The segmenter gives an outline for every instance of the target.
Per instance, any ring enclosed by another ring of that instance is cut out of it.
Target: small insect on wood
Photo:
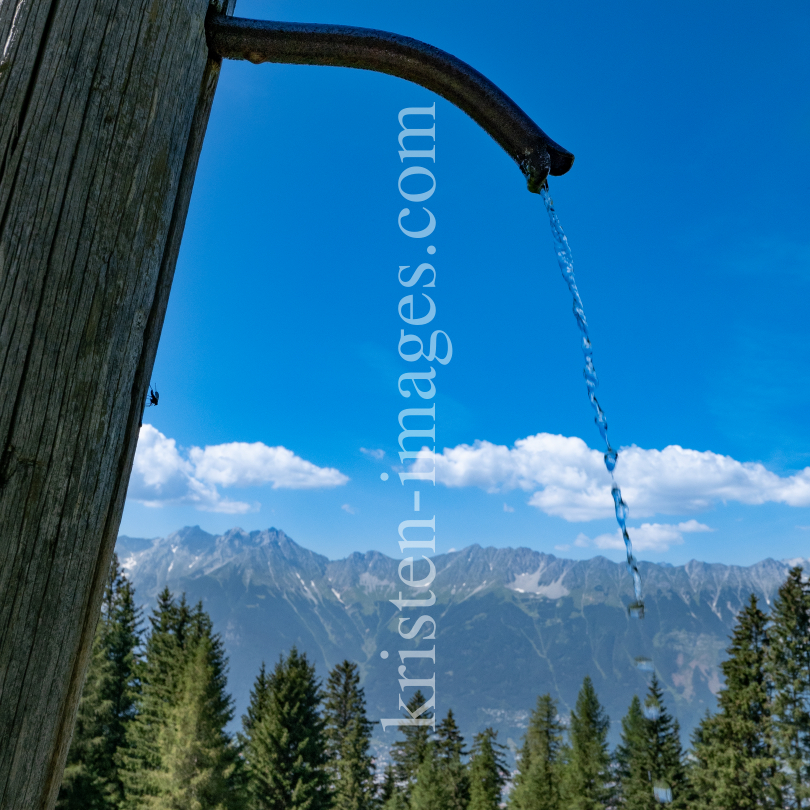
[[[153,389],[151,385],[150,386],[148,397],[148,401],[145,407],[157,406],[159,401],[159,392]]]

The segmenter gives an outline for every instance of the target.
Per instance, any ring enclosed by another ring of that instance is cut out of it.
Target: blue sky
[[[399,409],[415,405],[398,394],[396,378],[412,368],[399,357],[398,267],[430,260],[437,269],[435,327],[452,336],[453,360],[437,369],[436,424],[439,485],[420,488],[423,517],[437,516],[437,552],[471,544],[525,546],[568,557],[622,556],[595,451],[602,450],[585,392],[577,332],[540,197],[528,193],[518,168],[469,118],[431,93],[394,77],[347,69],[225,62],[214,103],[153,378],[161,405],[148,410],[121,532],[154,537],[191,523],[213,531],[280,527],[301,544],[334,558],[372,548],[395,554],[398,522],[413,516],[411,490],[395,478]],[[810,557],[810,456],[807,305],[810,300],[810,92],[806,42],[810,13],[807,3],[614,3],[443,2],[439,5],[238,0],[237,16],[361,25],[410,35],[450,51],[490,77],[577,159],[570,174],[551,180],[551,192],[574,253],[613,444],[628,448],[615,473],[630,506],[630,524],[641,559],[682,563],[691,558],[745,564],[767,557]],[[429,240],[408,240],[398,230],[398,111],[436,102],[436,230]]]

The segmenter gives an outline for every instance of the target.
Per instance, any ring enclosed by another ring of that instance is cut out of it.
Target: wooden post
[[[123,508],[145,398],[162,325],[200,149],[220,68],[209,56],[203,28],[209,0],[0,0],[0,806],[5,810],[52,808],[59,788],[102,595]],[[231,13],[235,0],[216,0],[216,11]]]

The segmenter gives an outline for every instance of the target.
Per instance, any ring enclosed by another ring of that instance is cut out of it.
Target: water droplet
[[[654,672],[654,666],[653,662],[650,658],[639,656],[634,659],[634,663],[637,668],[641,671],[648,672]]]
[[[631,617],[640,619],[644,618],[645,608],[643,602],[638,601],[631,603],[628,607],[628,612]]]
[[[660,707],[656,704],[651,705],[645,705],[643,711],[645,718],[652,721],[657,720],[661,716],[661,712]]]
[[[666,781],[656,780],[653,787],[653,794],[655,799],[660,803],[672,803],[672,790],[670,786]]]
[[[604,459],[605,465],[607,469],[610,473],[613,473],[618,459],[618,452],[612,448],[608,448],[610,449],[604,454]]]

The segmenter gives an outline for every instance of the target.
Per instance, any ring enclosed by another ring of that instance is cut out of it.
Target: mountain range
[[[584,675],[589,674],[612,721],[611,740],[617,742],[620,724],[634,693],[644,695],[649,674],[637,659],[651,659],[664,687],[666,704],[680,721],[686,746],[688,734],[706,710],[713,709],[722,682],[719,667],[738,612],[753,592],[767,611],[791,565],[805,562],[768,559],[748,567],[692,562],[680,567],[641,562],[647,615],[641,620],[627,614],[633,590],[625,566],[600,557],[582,561],[567,560],[525,548],[484,548],[474,545],[459,551],[434,556],[436,605],[429,611],[436,619],[436,703],[439,716],[452,707],[465,738],[491,724],[513,751],[519,744],[538,694],[549,692],[558,701],[562,717],[571,711]],[[250,689],[263,660],[270,667],[294,644],[311,658],[321,678],[345,657],[360,664],[371,719],[398,717],[398,618],[403,616],[390,601],[404,588],[397,574],[398,561],[372,550],[335,561],[301,547],[279,529],[247,532],[236,528],[216,537],[194,525],[155,540],[119,536],[116,553],[136,589],[136,600],[150,610],[164,586],[194,603],[201,601],[223,638],[230,662],[229,685],[240,717],[247,707]],[[377,730],[378,742],[391,742],[396,733]]]

